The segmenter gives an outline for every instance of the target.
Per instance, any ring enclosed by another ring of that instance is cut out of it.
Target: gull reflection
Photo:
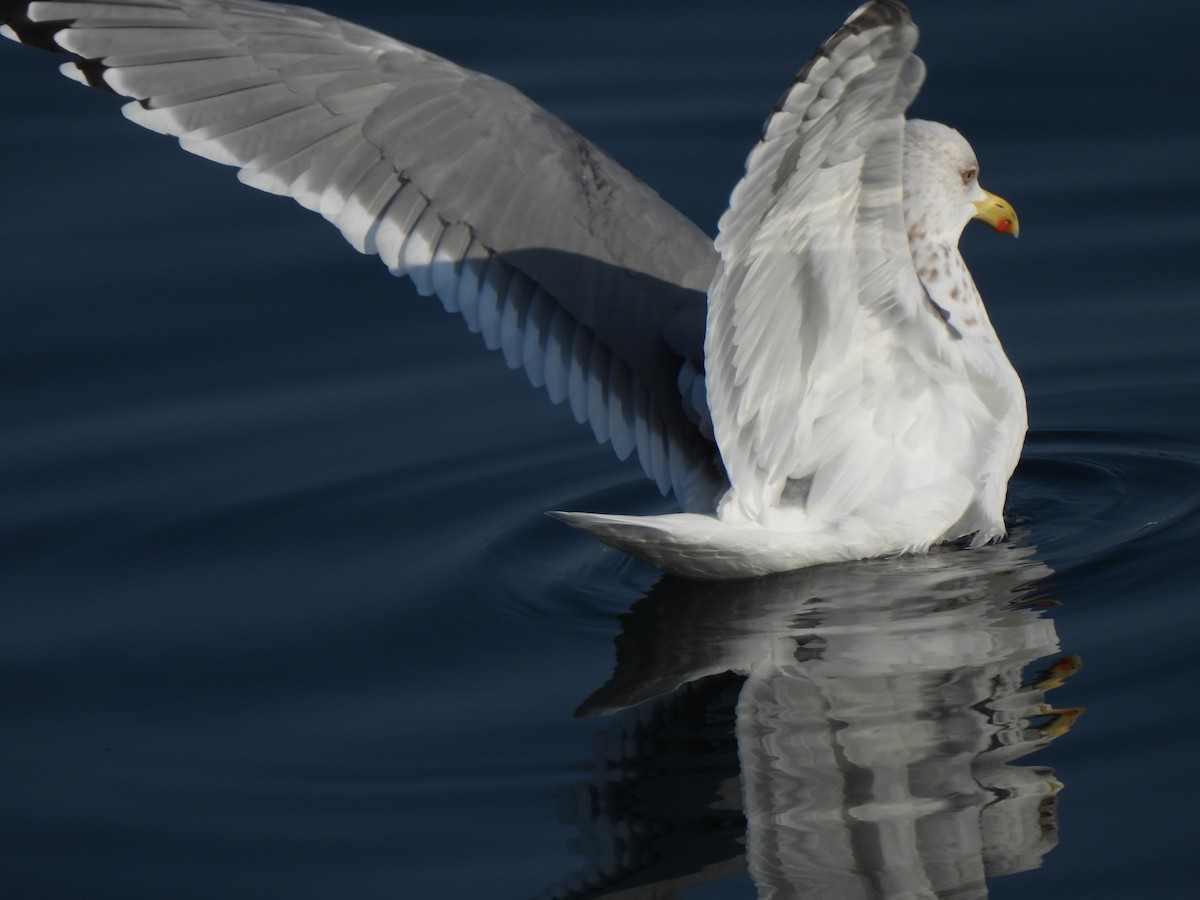
[[[986,898],[985,877],[1033,869],[1057,842],[1056,797],[1062,785],[1046,766],[1016,767],[1013,762],[1064,733],[1082,710],[1050,708],[1044,696],[1079,667],[1078,657],[1060,657],[1054,624],[1043,615],[1046,568],[1029,548],[1007,543],[966,554],[947,549],[921,556],[821,567],[750,582],[707,584],[662,580],[623,620],[614,675],[579,710],[580,715],[618,713],[595,737],[594,758],[583,767],[588,777],[559,792],[560,817],[575,829],[585,867],[545,897],[659,898],[748,869],[761,898]]]

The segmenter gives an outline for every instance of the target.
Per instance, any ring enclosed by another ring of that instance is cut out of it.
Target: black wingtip
[[[876,0],[861,7],[851,20],[863,29],[868,29],[881,26],[894,26],[904,24],[912,21],[911,12],[906,4],[897,0]]]
[[[814,65],[819,59],[829,57],[834,49],[847,38],[880,27],[894,27],[912,23],[911,13],[907,5],[899,0],[875,0],[859,7],[841,27],[815,50],[813,55],[794,77],[791,84],[779,98],[763,125],[764,134],[772,116],[781,111],[792,89],[796,84],[807,80]]]
[[[59,20],[36,22],[31,21],[28,16],[29,2],[15,2],[15,0],[0,0],[0,20],[13,31],[21,43],[49,52],[64,53],[69,52],[56,43],[55,37],[58,32],[70,25],[72,20]]]
[[[21,43],[46,51],[61,54],[71,53],[56,41],[57,34],[75,24],[75,19],[67,19],[33,22],[28,17],[29,0],[0,0],[0,22],[7,26]],[[99,60],[76,59],[75,66],[89,86],[110,93],[115,93],[103,78],[107,67]]]
[[[116,91],[104,80],[104,73],[110,68],[98,60],[77,60],[74,65],[83,76],[90,87],[116,95]]]

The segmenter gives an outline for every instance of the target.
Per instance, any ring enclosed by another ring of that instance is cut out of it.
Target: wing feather
[[[500,324],[500,346],[508,366],[513,369],[522,367],[524,363],[524,333],[529,306],[533,298],[534,286],[521,272],[514,272],[506,288]]]
[[[604,444],[610,440],[608,405],[608,386],[611,359],[611,355],[607,347],[603,342],[591,339],[586,372],[586,399],[587,417],[597,441]]]
[[[709,510],[723,479],[711,442],[688,416],[676,380],[682,365],[699,365],[663,340],[665,325],[682,314],[701,319],[717,254],[703,233],[601,151],[511,87],[380,34],[312,10],[249,0],[80,0],[67,2],[0,1],[4,36],[78,57],[63,70],[77,80],[130,99],[125,114],[139,125],[176,137],[188,151],[240,169],[241,180],[254,187],[291,197],[329,219],[359,251],[379,254],[392,272],[410,275],[420,293],[436,293],[449,311],[459,311],[470,328],[558,402],[569,398],[574,415],[625,457],[636,448],[644,469],[664,490],[673,488],[686,509]]]
[[[627,459],[636,448],[637,429],[633,419],[636,407],[633,392],[632,378],[627,366],[618,357],[613,357],[610,368],[606,400],[609,410],[609,436],[614,449],[620,459]],[[656,477],[652,468],[648,473],[652,477]]]
[[[363,218],[368,227],[362,242],[364,249],[377,254],[394,275],[407,274],[414,255],[418,260],[418,273],[426,277],[414,277],[413,281],[419,293],[426,295],[431,294],[432,266],[428,264],[440,235],[441,223],[435,211],[429,209],[426,199],[412,184],[392,177],[386,188],[396,188],[379,214]]]
[[[496,254],[491,254],[480,281],[480,289],[478,301],[478,315],[479,331],[488,349],[495,350],[500,348],[500,331],[504,294],[513,272]]]
[[[473,238],[468,227],[460,223],[445,224],[430,266],[432,282],[435,295],[439,297],[447,311],[453,313],[459,312],[458,295],[463,263]]]
[[[791,481],[806,486],[811,512],[862,494],[872,477],[870,440],[850,449],[845,441],[863,426],[836,412],[843,406],[853,411],[869,335],[911,320],[914,329],[931,328],[904,234],[902,168],[904,113],[923,80],[923,66],[913,53],[918,33],[905,6],[895,0],[881,0],[863,6],[818,52],[777,105],[722,218],[716,246],[722,257],[711,289],[706,340],[706,386],[713,424],[736,499],[745,515],[755,520],[780,502]],[[840,454],[840,462],[831,466],[829,454]]]
[[[576,421],[581,424],[588,422],[589,406],[588,370],[592,340],[590,330],[576,323],[572,323],[572,337],[568,354],[569,371],[567,381],[567,393],[572,413]]]
[[[477,240],[473,238],[464,254],[460,271],[460,279],[455,288],[455,302],[461,315],[472,333],[480,333],[480,321],[479,300],[483,285],[482,280],[492,253]]]
[[[561,306],[554,303],[547,332],[545,359],[545,385],[551,402],[558,406],[569,397],[570,387],[571,353],[575,325],[574,321]]]
[[[554,310],[553,303],[545,292],[535,286],[530,303],[524,330],[521,336],[521,365],[534,388],[547,385],[547,364],[550,326]],[[548,390],[553,401],[555,392]]]

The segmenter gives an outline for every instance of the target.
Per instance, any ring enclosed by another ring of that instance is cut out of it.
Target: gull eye
[[[962,183],[966,186],[976,179],[978,172],[978,168],[972,167],[961,172]]]

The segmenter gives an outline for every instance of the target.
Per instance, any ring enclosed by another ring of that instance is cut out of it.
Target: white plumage
[[[555,514],[605,541],[679,575],[734,578],[828,561],[902,552],[970,534],[977,544],[1003,536],[1003,501],[1025,432],[1024,396],[956,246],[961,230],[972,216],[1016,233],[1012,207],[979,189],[975,156],[961,136],[944,126],[903,119],[924,76],[911,17],[897,0],[867,3],[821,48],[780,101],[722,218],[715,248],[699,230],[601,151],[510,87],[413,47],[315,11],[248,0],[86,0],[29,3],[0,0],[4,36],[77,56],[62,69],[76,80],[131,98],[124,111],[136,123],[177,138],[192,153],[236,167],[247,185],[291,197],[330,220],[359,251],[373,254],[463,318],[482,338],[624,458],[634,453],[663,492],[674,491],[686,513],[646,518],[572,513]]]

